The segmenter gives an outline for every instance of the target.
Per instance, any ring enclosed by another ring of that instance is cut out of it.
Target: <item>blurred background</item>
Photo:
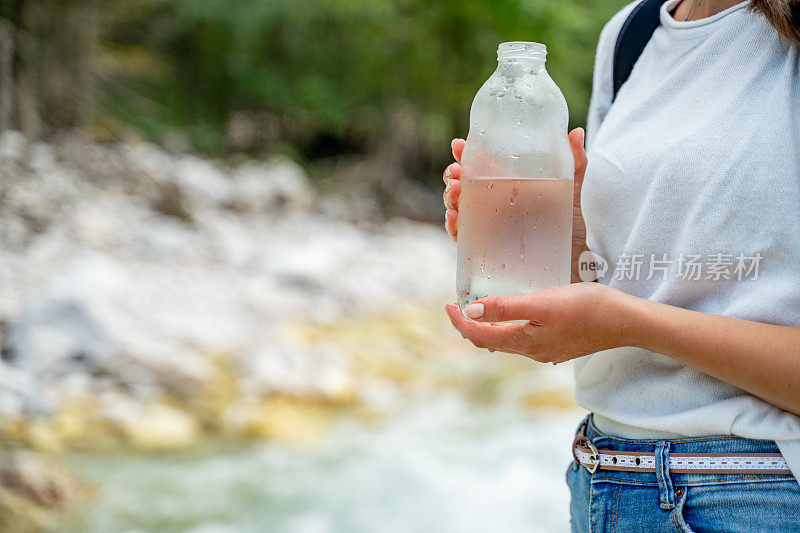
[[[441,171],[450,162],[449,139],[467,134],[470,100],[495,67],[498,42],[533,40],[548,45],[547,69],[568,99],[571,127],[584,124],[589,99],[594,51],[600,30],[624,0],[3,0],[0,4],[0,532],[399,532],[568,531],[568,495],[564,480],[572,434],[583,413],[573,404],[569,365],[550,367],[473,348],[450,328],[442,307],[454,299],[455,247],[442,229]]]

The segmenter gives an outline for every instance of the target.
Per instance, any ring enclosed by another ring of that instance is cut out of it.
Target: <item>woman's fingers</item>
[[[449,235],[455,240],[457,240],[457,236],[458,228],[457,229],[458,212],[453,209],[448,209],[445,214],[445,228]]]
[[[585,133],[583,129],[579,127],[571,131],[568,135],[571,149],[573,153],[575,165],[575,186],[579,188],[582,184],[587,164],[587,157],[584,148]]]
[[[466,142],[465,140],[458,138],[451,140],[451,147],[453,155],[456,161],[460,163],[463,152]]]
[[[466,319],[457,305],[447,304],[446,311],[454,327],[461,333],[463,337],[469,340],[477,347],[497,351],[522,355],[529,355],[529,349],[530,337],[523,331],[527,324],[481,324]]]
[[[461,184],[459,180],[455,179],[450,179],[444,191],[443,196],[444,205],[448,209],[458,209],[458,202],[461,190]]]
[[[546,293],[541,292],[515,296],[488,296],[466,306],[465,312],[470,318],[483,322],[501,322],[513,320],[526,320],[535,324],[541,322],[550,306],[550,298]]]
[[[452,163],[446,167],[443,176],[443,180],[446,186],[451,179],[455,179],[457,180],[461,178],[461,167],[459,163]]]
[[[465,143],[464,139],[454,139],[451,143],[452,152],[457,162],[447,166],[443,174],[443,180],[446,185],[443,195],[443,201],[446,208],[445,219],[445,227],[448,233],[455,241],[457,238],[458,202],[461,190],[461,180],[462,170],[459,162],[464,149]]]

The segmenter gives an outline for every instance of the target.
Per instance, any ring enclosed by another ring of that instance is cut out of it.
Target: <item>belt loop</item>
[[[675,505],[675,497],[669,469],[669,451],[670,443],[663,441],[657,443],[655,450],[655,467],[659,490],[659,501],[661,509],[672,509]]]

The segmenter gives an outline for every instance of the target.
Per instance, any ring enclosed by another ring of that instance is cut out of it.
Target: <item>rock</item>
[[[240,382],[242,391],[246,394],[258,396],[265,396],[277,394],[314,398],[322,398],[327,400],[346,403],[354,397],[355,382],[353,378],[354,372],[345,357],[340,353],[330,350],[322,352],[304,353],[304,348],[300,346],[280,346],[275,344],[265,345],[253,353],[246,353],[238,359],[238,370],[241,374]]]
[[[44,377],[62,375],[77,371],[92,373],[103,371],[113,354],[114,346],[91,315],[89,309],[79,301],[66,299],[62,300],[55,300],[36,302],[25,308],[11,325],[8,336],[9,358],[16,366],[31,369],[35,375]]]
[[[189,414],[172,407],[156,404],[141,404],[128,400],[119,398],[116,404],[106,407],[106,415],[111,423],[120,431],[129,445],[138,450],[150,452],[184,449],[198,443],[201,433],[201,429],[198,422]]]
[[[307,446],[317,443],[329,423],[330,415],[323,406],[308,402],[299,401],[289,398],[273,398],[261,402],[244,400],[230,406],[222,416],[224,427],[231,433],[251,438],[272,439],[289,444]]]
[[[0,530],[18,533],[52,531],[59,524],[63,514],[73,506],[87,499],[91,491],[87,485],[59,462],[34,453],[21,450],[3,452],[0,456]]]
[[[4,361],[0,361],[0,420],[14,420],[29,416],[36,416],[46,414],[50,411],[37,383],[33,373],[19,368],[12,364]],[[7,352],[7,358],[14,354]]]
[[[237,168],[234,174],[235,189],[234,198],[234,204],[237,209],[246,211],[267,212],[282,209],[302,209],[307,208],[312,204],[314,197],[313,192],[305,172],[300,166],[287,158],[274,158],[265,163],[248,162]]]
[[[5,164],[13,164],[21,159],[28,144],[27,140],[23,134],[17,131],[11,130],[7,130],[0,133],[0,157]]]
[[[171,177],[175,185],[179,187],[183,195],[196,206],[208,205],[215,206],[224,206],[230,204],[233,196],[233,186],[230,179],[220,167],[212,162],[193,155],[184,155],[174,163]]]

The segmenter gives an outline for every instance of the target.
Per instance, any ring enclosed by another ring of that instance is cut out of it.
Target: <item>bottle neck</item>
[[[545,69],[546,53],[546,47],[540,43],[530,42],[515,41],[500,44],[497,51],[498,65],[498,71],[506,75],[519,75],[525,73],[542,71]]]
[[[526,74],[537,73],[545,71],[545,59],[517,58],[499,60],[497,70],[501,74],[510,77],[517,77]]]

